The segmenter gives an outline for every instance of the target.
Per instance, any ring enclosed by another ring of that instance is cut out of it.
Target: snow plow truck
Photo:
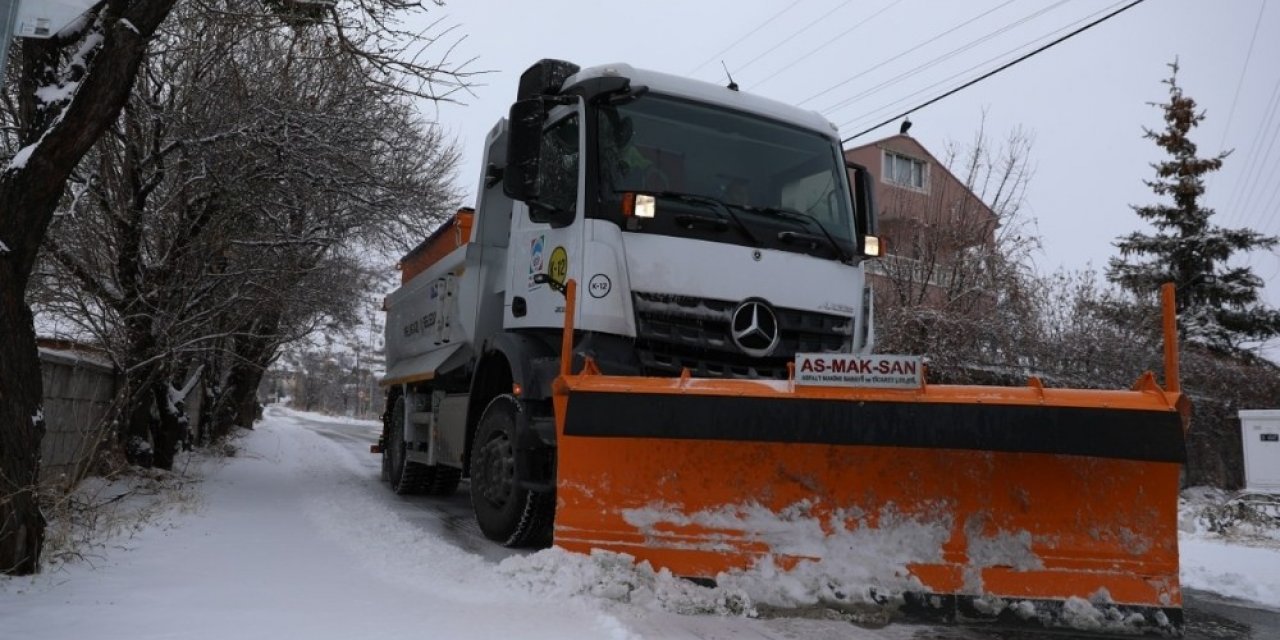
[[[1129,390],[1047,389],[1036,377],[1019,387],[929,385],[920,357],[876,354],[867,267],[881,254],[871,173],[844,160],[836,127],[818,114],[721,86],[617,64],[590,68],[544,59],[522,73],[516,101],[488,135],[475,207],[462,210],[401,260],[402,285],[386,298],[386,411],[380,443],[383,477],[397,493],[448,494],[466,478],[478,527],[498,544],[618,552],[692,580],[789,583],[830,608],[876,606],[913,619],[1077,627],[1102,632],[1179,635],[1182,622],[1175,506],[1190,406],[1178,389],[1172,307],[1165,303],[1165,384],[1148,372]]]

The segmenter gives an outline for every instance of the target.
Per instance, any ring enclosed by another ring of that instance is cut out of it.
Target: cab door
[[[546,327],[559,328],[564,325],[565,297],[550,284],[536,281],[535,276],[543,274],[556,283],[563,284],[570,278],[580,279],[585,227],[583,219],[585,169],[584,165],[585,131],[582,107],[578,104],[557,107],[549,112],[542,134],[538,170],[538,202],[533,205],[518,201],[514,206],[509,254],[510,276],[506,294],[504,326],[509,329]],[[556,218],[554,225],[548,218]]]

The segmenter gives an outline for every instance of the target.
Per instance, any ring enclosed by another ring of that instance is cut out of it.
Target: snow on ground
[[[241,453],[224,462],[203,461],[203,499],[194,514],[171,514],[105,550],[97,561],[69,563],[36,577],[0,580],[0,637],[17,638],[401,638],[419,635],[453,638],[634,638],[618,620],[585,600],[549,601],[513,586],[484,561],[406,525],[379,499],[354,454],[283,419],[270,419],[240,441]]]
[[[395,498],[377,481],[377,458],[367,453],[378,423],[331,419],[271,407],[259,428],[235,442],[236,454],[229,458],[192,457],[190,476],[164,490],[152,473],[108,483],[93,480],[82,487],[100,503],[114,500],[146,516],[142,525],[113,521],[78,560],[66,552],[41,576],[0,579],[0,637],[27,638],[307,638],[311,640],[406,637],[606,639],[661,638],[853,638],[887,640],[915,637],[920,627],[863,628],[840,620],[754,619],[755,607],[740,585],[707,589],[612,554],[579,555],[551,549],[532,554],[471,553],[431,528],[412,521],[416,503]],[[1262,520],[1243,523],[1207,517],[1223,495],[1189,491],[1181,511],[1183,579],[1187,586],[1280,607],[1280,536]]]
[[[1179,518],[1181,574],[1183,586],[1259,603],[1280,610],[1280,516],[1280,509],[1269,515],[1237,499],[1234,494],[1210,488],[1196,487],[1183,492]]]
[[[735,590],[704,588],[609,553],[587,557],[552,549],[529,555],[515,553],[501,560],[469,552],[405,516],[412,503],[395,498],[378,482],[376,458],[367,452],[376,423],[336,420],[271,407],[262,423],[235,443],[236,454],[229,458],[195,458],[191,465],[199,488],[184,480],[176,508],[158,514],[155,499],[147,502],[145,524],[113,528],[114,537],[92,545],[86,560],[57,563],[36,577],[0,578],[0,638],[149,638],[326,639],[423,637],[599,639],[680,638],[711,640],[746,637],[894,640],[911,636],[913,630],[865,630],[838,619],[748,619],[753,612]],[[101,498],[130,493],[137,480],[103,485],[88,483]]]

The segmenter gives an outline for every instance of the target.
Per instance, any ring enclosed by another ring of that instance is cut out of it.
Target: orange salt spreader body
[[[573,551],[605,550],[624,553],[680,576],[744,584],[752,579],[792,581],[830,607],[880,605],[912,617],[947,621],[983,620],[1111,632],[1179,635],[1182,623],[1176,510],[1189,404],[1178,388],[1172,288],[1164,291],[1166,385],[1162,388],[1148,372],[1129,390],[1108,391],[1046,388],[1034,377],[1025,387],[921,385],[918,389],[895,390],[804,386],[797,382],[601,376],[590,360],[576,373],[564,364],[553,392],[558,447],[554,544]],[[566,327],[561,363],[570,362],[572,326]]]

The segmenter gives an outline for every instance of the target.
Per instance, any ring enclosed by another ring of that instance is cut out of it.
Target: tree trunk
[[[234,414],[235,424],[244,428],[251,429],[260,412],[260,406],[257,399],[257,393],[266,369],[275,358],[278,347],[278,337],[276,333],[280,325],[279,315],[272,315],[257,322],[256,330],[248,336],[234,338],[233,350],[235,357],[228,376],[226,390],[229,395]]]
[[[43,395],[41,373],[31,314],[24,301],[26,278],[12,273],[10,262],[0,259],[0,326],[5,339],[0,339],[0,572],[21,575],[33,573],[38,569],[45,523],[39,508],[37,491],[39,475],[40,445],[45,427],[41,408]]]
[[[152,397],[146,381],[147,372],[132,372],[126,376],[126,404],[122,411],[124,415],[119,433],[120,441],[128,463],[146,468],[153,467],[155,449],[151,436],[153,418],[152,409]]]
[[[105,26],[103,41],[65,110],[37,98],[37,92],[47,84],[52,69],[58,69],[66,47],[77,47],[84,42],[64,42],[59,39],[23,41],[23,65],[19,80],[19,105],[23,162],[0,167],[0,472],[0,571],[17,575],[36,572],[45,529],[35,493],[44,423],[40,412],[43,396],[39,361],[30,311],[25,302],[25,290],[40,247],[71,171],[116,117],[126,101],[151,36],[177,0],[136,0],[100,4]]]
[[[127,346],[124,361],[127,371],[125,375],[126,399],[119,436],[127,461],[131,464],[149,468],[155,464],[155,453],[156,443],[152,433],[157,430],[155,413],[157,406],[153,387],[161,376],[158,361],[151,361],[157,351],[152,322],[147,315],[137,314],[126,321]],[[144,365],[137,365],[149,361],[153,363]]]
[[[263,370],[262,366],[253,361],[239,360],[232,365],[227,381],[226,391],[228,395],[228,402],[231,412],[233,424],[251,430],[258,415],[257,390],[263,375]]]
[[[153,463],[156,468],[171,470],[180,445],[187,437],[187,421],[181,401],[174,403],[170,402],[171,385],[168,380],[163,378],[152,383],[153,397],[159,418],[154,423],[152,438],[154,445]]]

